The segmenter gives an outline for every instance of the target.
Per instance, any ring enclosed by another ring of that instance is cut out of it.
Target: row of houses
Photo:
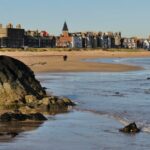
[[[135,37],[133,38],[124,38],[122,44],[122,46],[120,47],[132,49],[137,49],[138,48],[142,49],[142,48],[150,50],[150,39],[138,39]]]
[[[140,48],[149,49],[150,51],[150,38],[148,39],[139,39],[136,37],[128,38],[122,37],[121,32],[115,32],[117,33],[109,32],[105,33],[99,32],[83,32],[69,33],[69,31],[66,23],[65,21],[64,26],[62,32],[62,33],[58,39],[57,40],[56,45],[57,47],[61,47],[80,48],[100,48],[104,49],[113,48],[124,48],[135,49]]]
[[[0,47],[15,48],[33,47],[56,47],[56,37],[54,36],[49,36],[49,34],[45,31],[38,32],[40,31],[37,30],[33,31],[27,30],[29,31],[24,31],[26,30],[22,29],[20,24],[19,24],[15,27],[10,23],[5,27],[3,27],[1,23],[0,26]]]
[[[57,38],[56,45],[57,47],[61,47],[78,48],[112,48],[119,47],[121,44],[121,34],[120,32],[112,34],[114,33],[110,32],[108,33],[96,32],[83,32],[69,33],[69,31],[66,22],[65,22],[62,30],[62,34]]]
[[[29,31],[25,31],[25,29],[22,29],[20,24],[19,24],[15,27],[10,23],[5,27],[3,27],[1,23],[0,26],[0,47],[16,48],[33,47],[39,48],[48,47],[52,48],[56,47],[60,48],[64,47],[65,48],[101,48],[105,49],[110,48],[133,48],[133,49],[137,48],[141,48],[150,49],[150,40],[146,39],[137,39],[136,37],[130,38],[124,38],[122,37],[120,32],[112,33],[114,32],[109,32],[105,33],[101,32],[80,32],[70,33],[66,22],[65,22],[63,26],[62,33],[60,36],[53,36],[48,34],[48,32],[44,31],[39,32],[38,30],[33,31],[27,30]]]

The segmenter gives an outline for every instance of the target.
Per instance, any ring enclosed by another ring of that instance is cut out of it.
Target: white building
[[[82,48],[82,38],[81,34],[76,35],[78,34],[73,34],[72,39],[72,48]]]

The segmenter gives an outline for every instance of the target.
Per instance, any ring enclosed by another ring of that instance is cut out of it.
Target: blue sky
[[[62,25],[66,19],[70,32],[83,31],[121,31],[123,36],[133,36],[135,35],[141,37],[148,37],[150,34],[150,0],[0,0],[0,22],[5,26],[8,22],[12,22],[15,26],[19,22],[26,29],[33,29],[46,30],[50,33],[57,35],[61,33]]]

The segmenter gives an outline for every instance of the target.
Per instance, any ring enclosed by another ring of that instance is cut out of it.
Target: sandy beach
[[[150,52],[146,51],[132,52],[110,52],[99,50],[92,50],[90,51],[50,51],[36,52],[32,52],[26,51],[28,52],[23,51],[7,52],[0,52],[0,55],[5,55],[13,57],[18,59],[22,61],[30,67],[33,71],[38,72],[117,72],[130,71],[143,69],[141,67],[137,66],[133,66],[118,64],[95,63],[91,62],[85,62],[81,60],[92,58],[92,59],[97,58],[119,58],[146,57],[150,57]],[[68,57],[67,61],[64,61],[63,58],[64,55],[67,55]]]

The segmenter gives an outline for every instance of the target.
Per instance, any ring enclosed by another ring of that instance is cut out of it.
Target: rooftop
[[[68,31],[68,27],[66,22],[65,21],[62,31]]]

